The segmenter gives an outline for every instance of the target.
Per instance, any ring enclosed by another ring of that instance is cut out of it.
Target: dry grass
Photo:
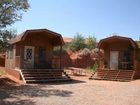
[[[0,76],[5,75],[6,75],[6,72],[4,70],[0,69]]]

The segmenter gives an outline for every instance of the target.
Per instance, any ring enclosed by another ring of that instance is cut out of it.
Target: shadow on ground
[[[6,101],[0,100],[0,105],[35,105],[35,103],[30,100],[26,99],[27,100],[18,100],[10,102],[11,101]]]
[[[70,97],[73,92],[66,90],[62,90],[53,88],[53,85],[45,84],[39,84],[23,85],[17,85],[11,81],[11,83],[9,79],[3,80],[0,79],[0,105],[35,105],[33,101],[32,102],[31,98],[38,97],[48,97],[53,96],[66,97]],[[79,83],[83,81],[77,81],[75,80],[71,82],[69,80],[69,83]],[[58,84],[60,84],[60,83],[55,83]],[[65,83],[61,83],[62,84],[63,84]],[[54,83],[52,83],[54,84],[56,84]],[[23,97],[25,98],[22,98]]]
[[[86,81],[76,80],[77,79],[73,79],[70,81],[64,81],[60,82],[59,80],[59,82],[55,82],[43,83],[44,84],[57,85],[61,85],[64,84],[62,85],[67,84],[65,85],[70,84],[75,84],[82,83],[86,83]]]

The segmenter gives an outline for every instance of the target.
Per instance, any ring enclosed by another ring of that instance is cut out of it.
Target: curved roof
[[[130,42],[133,48],[137,48],[138,47],[136,43],[132,38],[120,36],[110,36],[112,37],[105,38],[99,41],[98,46],[100,48],[101,48],[106,44],[108,43],[118,41],[116,40],[126,41]]]
[[[61,35],[62,34],[59,34],[55,32],[51,31],[47,29],[35,29],[31,30],[27,30],[24,32],[18,35],[14,38],[10,39],[8,42],[9,44],[13,44],[21,41],[24,41],[28,34],[31,33],[35,33],[38,32],[36,33],[40,32],[44,32],[48,37],[53,38],[59,38],[60,44],[61,45],[65,44],[64,43],[63,39]]]

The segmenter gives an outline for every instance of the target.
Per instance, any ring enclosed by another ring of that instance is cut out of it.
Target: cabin
[[[101,49],[104,53],[104,59],[102,60],[99,59],[99,69],[97,71],[97,77],[96,79],[110,80],[125,81],[129,81],[133,79],[134,78],[139,78],[140,76],[140,68],[138,58],[137,60],[138,53],[137,51],[138,47],[137,43],[132,39],[127,37],[117,36],[112,36],[107,38],[106,38],[99,41],[98,46],[99,52]]]
[[[31,83],[52,81],[63,80],[69,80],[70,78],[64,71],[61,67],[61,54],[62,46],[65,44],[61,35],[55,32],[51,31],[47,29],[36,29],[34,30],[27,30],[21,34],[16,37],[9,40],[9,46],[6,52],[5,67],[7,72],[12,75],[19,79],[24,81],[26,83]],[[59,65],[55,63],[56,61],[55,57],[53,55],[53,51],[54,47],[58,47],[60,50],[60,52]]]

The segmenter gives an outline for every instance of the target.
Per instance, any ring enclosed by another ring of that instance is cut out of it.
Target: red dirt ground
[[[76,79],[71,82],[58,83],[48,84],[33,84],[27,85],[9,86],[5,88],[0,87],[0,105],[140,105],[140,99],[139,101],[140,93],[140,80],[136,80],[131,82],[121,82],[107,81],[89,80],[88,77],[78,76],[74,76],[71,78]]]

